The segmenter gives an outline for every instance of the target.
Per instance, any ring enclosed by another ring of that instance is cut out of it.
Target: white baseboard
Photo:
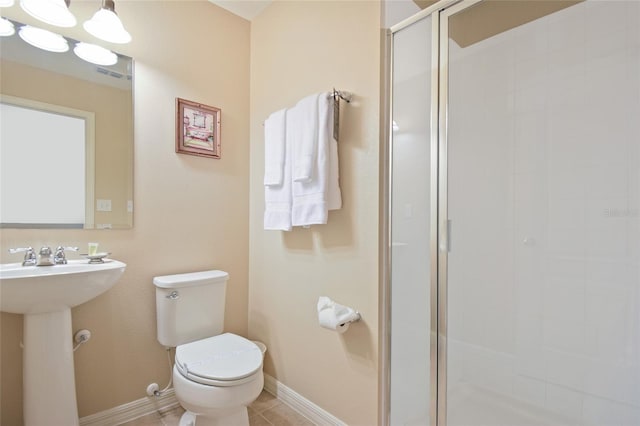
[[[160,410],[164,411],[172,409],[180,405],[175,396],[173,388],[171,388],[158,397],[147,397],[87,416],[80,418],[80,426],[108,426],[119,425]]]
[[[281,383],[273,377],[264,373],[264,389],[317,425],[347,426],[344,422],[334,416],[285,385]]]
[[[159,397],[147,397],[87,416],[80,418],[80,426],[108,426],[119,425],[158,411],[170,410],[180,405],[172,387]],[[344,422],[334,416],[266,373],[264,379],[264,389],[317,425],[348,426]]]

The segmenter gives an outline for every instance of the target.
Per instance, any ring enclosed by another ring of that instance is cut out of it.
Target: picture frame
[[[210,106],[176,97],[176,153],[221,159],[221,109],[216,107]]]

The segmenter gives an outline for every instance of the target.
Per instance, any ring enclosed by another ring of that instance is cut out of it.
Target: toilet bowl
[[[262,369],[263,351],[256,343],[230,333],[220,335],[179,346],[176,350],[176,359],[173,370],[173,380],[176,397],[182,406],[187,410],[181,419],[180,426],[186,426],[191,424],[213,426],[239,425],[248,426],[247,406],[258,397],[263,388],[264,380]]]
[[[265,381],[262,369],[266,346],[261,342],[255,342],[231,333],[222,333],[225,293],[228,274],[222,271],[199,272],[166,276],[153,278],[155,283],[159,342],[166,347],[176,347],[175,361],[172,372],[173,384],[176,397],[186,411],[179,422],[180,426],[249,426],[247,406],[260,396]]]

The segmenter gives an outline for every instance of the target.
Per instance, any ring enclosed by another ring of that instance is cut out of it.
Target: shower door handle
[[[445,235],[441,238],[440,246],[440,250],[443,252],[450,252],[451,250],[451,236],[452,222],[449,218],[446,223]]]

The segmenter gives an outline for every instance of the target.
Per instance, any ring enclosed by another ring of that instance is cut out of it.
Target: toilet
[[[156,288],[157,325],[157,339],[164,347],[177,347],[172,375],[176,398],[186,410],[180,421],[179,426],[249,426],[247,406],[257,398],[263,389],[264,379],[262,371],[265,345],[231,333],[223,333],[226,287],[228,276],[227,272],[216,270],[154,277],[153,281]]]

